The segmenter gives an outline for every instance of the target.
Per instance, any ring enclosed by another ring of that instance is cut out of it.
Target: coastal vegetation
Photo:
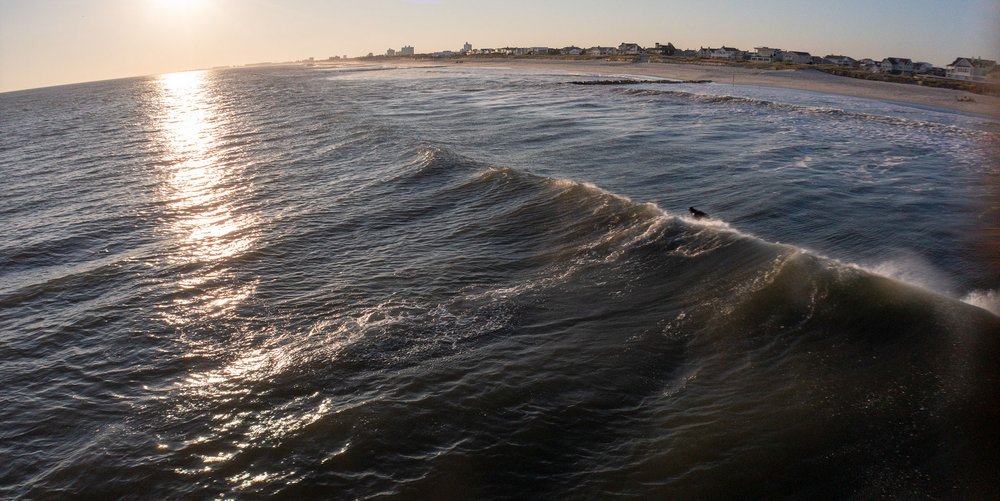
[[[994,83],[957,80],[931,76],[917,75],[911,76],[882,73],[873,73],[855,69],[842,68],[836,66],[820,65],[818,66],[809,66],[817,70],[834,75],[867,80],[918,85],[928,87],[958,90],[983,95],[1000,96],[1000,84]]]

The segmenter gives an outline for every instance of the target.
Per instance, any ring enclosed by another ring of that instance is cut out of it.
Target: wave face
[[[406,68],[332,72],[285,68],[179,74],[0,95],[0,166],[7,181],[0,189],[0,416],[1,492],[4,498],[101,497],[606,498],[987,498],[997,492],[1000,318],[987,310],[999,283],[981,223],[1000,212],[989,194],[998,173],[990,158],[995,124],[968,117],[827,97],[807,107],[799,94],[749,89],[706,97],[705,86],[662,90],[564,86],[573,77],[490,70]],[[684,215],[689,204],[706,210],[714,217],[695,221]]]

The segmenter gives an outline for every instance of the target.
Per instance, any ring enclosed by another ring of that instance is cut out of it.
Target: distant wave
[[[804,113],[837,117],[879,123],[896,126],[922,128],[950,134],[973,135],[985,138],[995,138],[1000,132],[1000,128],[989,128],[982,130],[971,129],[954,125],[884,115],[880,114],[851,111],[829,107],[821,107],[795,104],[741,96],[704,94],[691,91],[652,89],[642,89],[630,87],[616,87],[613,91],[621,94],[635,96],[670,96],[688,99],[703,103],[716,104],[736,103],[797,113]]]

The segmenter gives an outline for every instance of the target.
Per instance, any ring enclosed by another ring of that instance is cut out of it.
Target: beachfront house
[[[828,55],[824,57],[829,63],[840,67],[847,68],[853,68],[858,67],[858,61],[848,56],[840,55]]]
[[[753,52],[749,55],[750,61],[759,62],[774,62],[782,50],[780,49],[765,47],[755,47]]]
[[[711,51],[709,57],[714,59],[735,60],[741,60],[744,52],[734,48],[724,46]]]
[[[584,53],[584,49],[574,46],[565,47],[560,50],[560,54],[565,55],[581,55]]]
[[[882,60],[881,65],[881,73],[888,73],[896,75],[913,75],[913,64],[912,60],[905,58],[888,57]]]
[[[933,74],[934,70],[933,64],[926,62],[913,62],[913,70],[914,74],[919,75],[928,75]]]
[[[526,56],[531,54],[533,49],[532,48],[516,47],[506,47],[497,50],[502,54],[513,56]]]
[[[807,52],[797,51],[782,51],[778,56],[778,60],[785,63],[796,64],[811,64],[812,60],[811,54]]]
[[[881,65],[880,63],[869,58],[865,58],[858,61],[858,68],[864,71],[871,73],[877,73],[881,71]]]
[[[653,48],[647,48],[646,51],[649,54],[661,55],[666,56],[674,56],[677,52],[676,48],[670,43],[663,45],[657,42]]]
[[[997,70],[997,61],[975,58],[966,58],[960,57],[946,67],[946,74],[947,78],[961,80],[982,81],[986,80],[988,75]]]
[[[599,56],[610,56],[616,54],[616,49],[612,47],[606,47],[596,46],[590,48],[586,50],[586,55]]]
[[[553,52],[553,49],[546,47],[533,47],[529,50],[531,55],[548,55]],[[556,50],[555,53],[559,53]]]
[[[970,58],[958,58],[946,67],[946,74],[947,78],[961,80],[971,80],[973,68]]]
[[[632,43],[624,43],[624,42],[619,45],[617,49],[619,54],[632,55],[636,55],[640,54],[644,50],[638,44]]]

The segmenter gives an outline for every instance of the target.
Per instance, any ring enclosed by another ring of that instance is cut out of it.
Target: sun
[[[161,9],[178,13],[189,12],[201,6],[205,3],[205,0],[152,0],[155,6]]]

